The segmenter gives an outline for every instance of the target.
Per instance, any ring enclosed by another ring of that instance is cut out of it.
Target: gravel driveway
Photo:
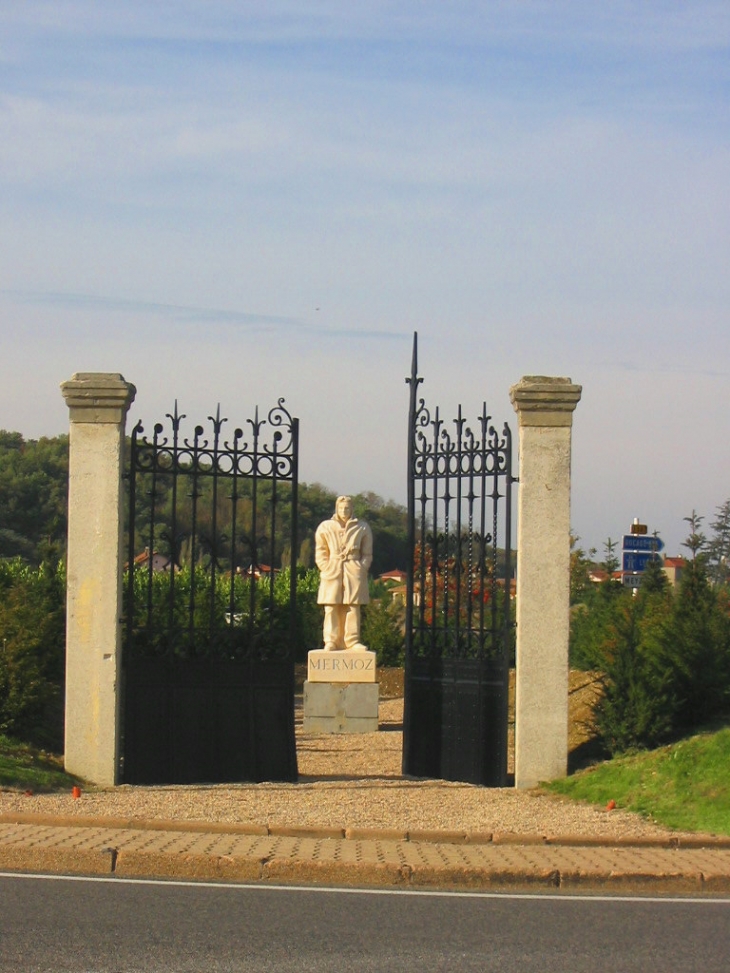
[[[305,735],[298,720],[297,739],[300,780],[298,784],[256,784],[152,787],[124,786],[107,790],[87,790],[76,800],[68,793],[27,796],[14,792],[0,792],[0,812],[32,812],[48,814],[277,825],[394,828],[399,830],[430,829],[551,836],[646,837],[666,835],[668,831],[624,810],[609,811],[578,804],[535,791],[516,791],[512,788],[491,789],[444,781],[404,779],[401,775],[402,699],[387,699],[380,703],[380,732],[360,735]]]

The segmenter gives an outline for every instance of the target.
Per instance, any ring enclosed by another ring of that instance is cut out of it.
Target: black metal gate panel
[[[247,419],[248,431],[237,428],[226,438],[220,410],[187,436],[177,406],[147,439],[141,421],[132,432],[129,457],[129,498],[123,662],[123,724],[120,778],[127,783],[143,784],[297,780],[294,720],[294,665],[296,637],[296,569],[280,569],[281,559],[296,563],[297,539],[298,423],[280,401],[264,418]]]
[[[414,341],[410,388],[408,463],[409,564],[406,611],[406,649],[403,772],[408,775],[468,782],[488,786],[506,786],[507,777],[509,662],[514,629],[511,612],[511,488],[513,483],[511,434],[507,424],[499,434],[484,406],[473,430],[467,423],[459,406],[457,418],[446,424],[437,407],[432,414],[418,393],[417,334]]]

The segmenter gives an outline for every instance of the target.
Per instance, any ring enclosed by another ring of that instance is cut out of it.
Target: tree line
[[[20,557],[25,562],[37,566],[42,562],[65,557],[67,524],[68,462],[68,435],[35,440],[25,439],[20,433],[0,430],[0,558]],[[405,569],[407,557],[407,517],[405,507],[371,492],[362,492],[352,498],[356,516],[366,517],[373,531],[374,541],[374,558],[371,572],[375,577],[391,569]],[[299,539],[295,562],[307,568],[314,566],[314,534],[318,523],[333,515],[337,493],[318,483],[299,485],[298,507]],[[275,567],[288,566],[292,560],[289,539],[290,522],[284,517],[277,526]],[[168,499],[169,485],[161,478],[157,485],[156,503],[163,510]],[[161,536],[169,525],[163,518],[157,526]],[[138,535],[139,553],[144,549],[144,533]],[[247,487],[245,483],[241,487],[244,502]],[[206,508],[205,496],[199,507]],[[266,484],[261,487],[265,494]]]
[[[21,557],[25,562],[38,566],[41,562],[57,560],[65,554],[67,523],[68,461],[68,435],[26,441],[20,433],[0,430],[0,558]]]

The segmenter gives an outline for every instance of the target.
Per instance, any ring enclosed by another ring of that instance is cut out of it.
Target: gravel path
[[[662,836],[668,832],[634,814],[619,810],[609,812],[533,791],[516,791],[511,788],[490,789],[457,783],[405,779],[401,776],[402,698],[380,702],[380,732],[360,735],[305,735],[298,724],[297,739],[300,782],[296,784],[258,784],[150,787],[124,786],[108,790],[87,790],[76,800],[68,793],[27,796],[14,792],[0,792],[0,813],[21,811],[48,814],[277,825],[429,829],[553,836],[574,835],[614,838]]]

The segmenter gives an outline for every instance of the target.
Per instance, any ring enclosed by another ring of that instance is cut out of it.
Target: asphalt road
[[[730,950],[730,900],[608,898],[548,895],[526,896],[294,889],[18,876],[0,875],[0,971],[99,973],[127,973],[247,971],[369,971],[373,973],[492,970],[508,973],[601,971],[681,973],[728,973]]]

